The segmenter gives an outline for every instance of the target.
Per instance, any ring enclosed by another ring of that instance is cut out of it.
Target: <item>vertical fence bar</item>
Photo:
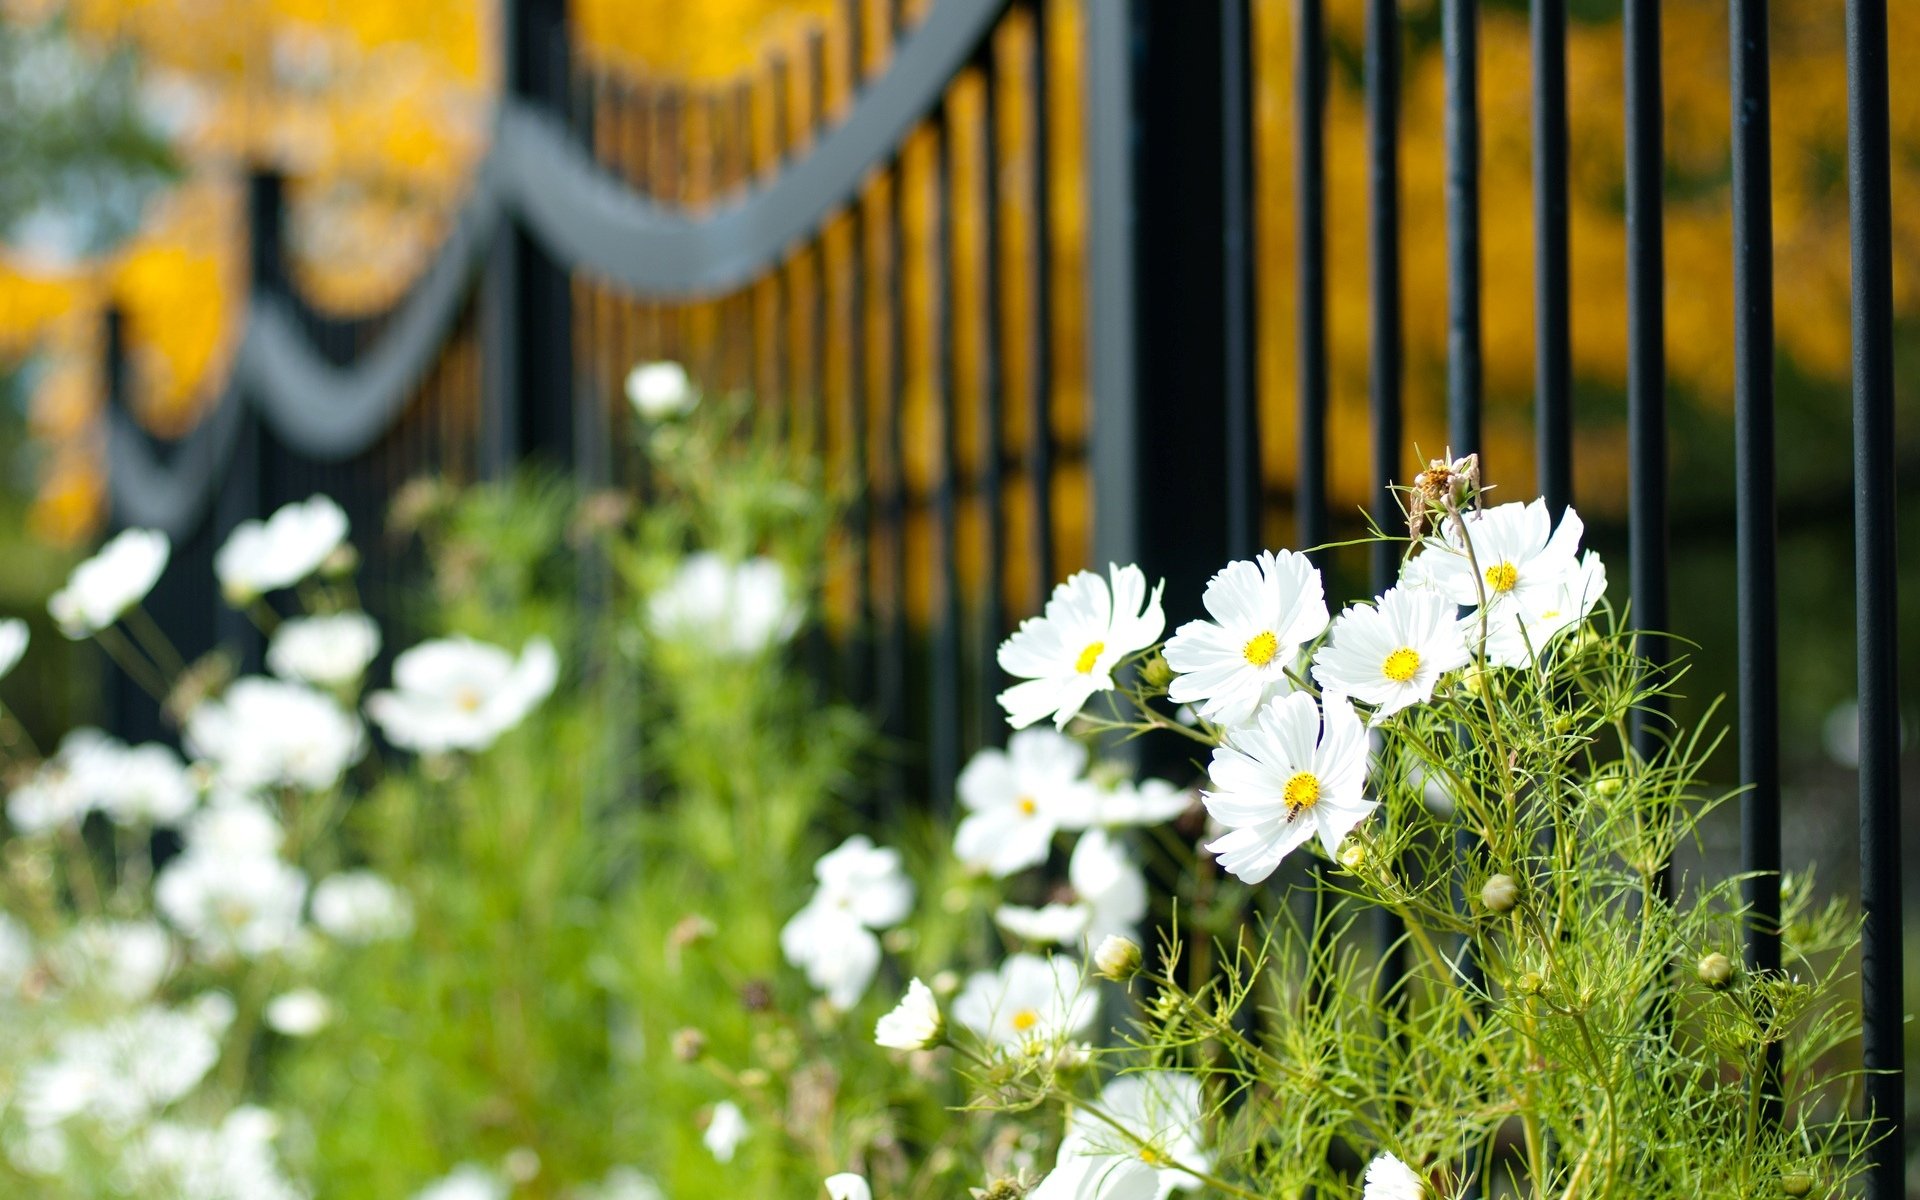
[[[952,109],[944,101],[934,124],[932,194],[929,203],[933,226],[928,267],[931,274],[928,332],[934,361],[929,380],[938,446],[935,515],[938,531],[938,577],[936,581],[930,705],[929,764],[932,778],[929,794],[938,813],[950,812],[958,772],[961,734],[958,559],[954,393],[952,227]]]
[[[976,384],[979,403],[980,459],[985,578],[979,618],[980,644],[977,696],[982,743],[998,744],[1004,725],[995,697],[999,675],[995,653],[1006,624],[1004,601],[1005,507],[1002,454],[1004,405],[1001,330],[1002,307],[998,101],[999,78],[992,37],[984,41],[978,63],[981,74],[978,156],[979,170],[976,198],[980,218],[976,275],[979,298]]]
[[[1247,0],[1222,0],[1220,7],[1220,83],[1222,162],[1222,237],[1225,439],[1227,553],[1232,558],[1253,558],[1262,548],[1263,491],[1260,452],[1255,270],[1257,266],[1255,221],[1253,57],[1251,18]]]
[[[524,230],[516,229],[510,238],[514,263],[511,271],[513,328],[507,335],[518,343],[509,357],[514,374],[507,383],[513,397],[510,407],[518,426],[517,449],[567,456],[574,447],[570,274],[550,258]],[[509,10],[508,82],[516,98],[552,109],[565,104],[568,85],[566,16],[562,0],[513,0]]]
[[[1862,929],[1863,1059],[1867,1108],[1873,1123],[1866,1194],[1872,1200],[1896,1200],[1904,1194],[1903,960],[1901,891],[1895,508],[1892,262],[1887,23],[1886,0],[1847,0],[1846,15],[1849,115],[1848,162],[1852,263],[1854,470]]]
[[[1029,188],[1026,256],[1031,312],[1026,396],[1028,401],[1025,469],[1032,494],[1032,551],[1035,592],[1028,605],[1037,612],[1055,581],[1052,503],[1052,318],[1050,211],[1051,200],[1047,94],[1046,0],[1028,0],[1031,31],[1026,122]]]
[[[1325,146],[1324,113],[1326,86],[1322,0],[1294,0],[1294,55],[1296,253],[1298,437],[1295,490],[1297,537],[1301,547],[1317,547],[1330,541],[1326,483],[1328,363],[1325,215]]]
[[[1571,463],[1571,380],[1566,81],[1566,0],[1535,0],[1531,7],[1533,74],[1532,122],[1536,259],[1536,453],[1538,489],[1555,521],[1573,498]]]
[[[883,729],[891,738],[904,739],[907,728],[906,689],[909,646],[906,577],[907,563],[907,517],[905,463],[902,424],[906,392],[906,350],[904,330],[905,283],[903,230],[905,169],[903,161],[896,156],[890,168],[887,211],[884,231],[887,267],[885,312],[887,321],[885,419],[883,457],[887,464],[887,488],[882,498],[890,570],[888,583],[891,593],[885,647],[879,655],[880,691],[883,701]]]
[[[1774,356],[1769,72],[1766,0],[1730,0],[1734,316],[1737,587],[1738,597],[1739,752],[1742,795],[1744,898],[1749,907],[1746,958],[1749,971],[1770,974],[1780,969],[1778,874],[1781,854],[1778,743],[1778,671],[1774,424]],[[1777,1120],[1780,1045],[1769,1044],[1763,1109]]]
[[[1442,16],[1443,55],[1445,62],[1445,131],[1448,291],[1448,424],[1451,453],[1458,456],[1482,451],[1482,399],[1483,381],[1481,297],[1479,157],[1480,149],[1477,49],[1478,0],[1445,0]]]

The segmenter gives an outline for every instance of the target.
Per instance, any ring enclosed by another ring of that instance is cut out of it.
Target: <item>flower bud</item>
[[[743,1089],[754,1090],[766,1087],[771,1081],[771,1077],[768,1071],[757,1067],[749,1067],[741,1070],[736,1078],[738,1083]]]
[[[1619,794],[1624,786],[1624,780],[1616,775],[1604,775],[1597,779],[1593,785],[1595,793],[1602,798],[1611,798]]]
[[[1712,952],[1699,959],[1696,968],[1697,975],[1701,982],[1710,988],[1717,990],[1725,988],[1731,981],[1734,971],[1733,963],[1724,953]]]
[[[1367,863],[1368,853],[1365,843],[1356,840],[1350,840],[1339,850],[1338,859],[1340,864],[1350,872],[1358,873]]]
[[[1793,1172],[1783,1176],[1781,1182],[1782,1189],[1788,1197],[1806,1197],[1812,1190],[1815,1182],[1813,1176],[1806,1172]]]
[[[1164,692],[1172,681],[1174,673],[1163,654],[1156,652],[1146,661],[1141,670],[1141,679],[1147,688],[1155,692]]]
[[[674,1031],[671,1037],[670,1043],[673,1056],[682,1063],[695,1063],[703,1057],[707,1044],[707,1036],[700,1030],[693,1027],[683,1027]]]
[[[1526,996],[1537,996],[1545,990],[1545,978],[1536,971],[1527,971],[1520,974],[1513,982],[1512,989],[1515,993]]]
[[[1116,983],[1126,983],[1140,972],[1143,962],[1143,954],[1140,946],[1131,940],[1118,935],[1110,935],[1104,939],[1095,951],[1094,964],[1096,973],[1103,978]]]
[[[1513,909],[1518,902],[1520,894],[1519,884],[1511,875],[1496,874],[1486,879],[1480,894],[1481,903],[1491,913],[1505,913]]]

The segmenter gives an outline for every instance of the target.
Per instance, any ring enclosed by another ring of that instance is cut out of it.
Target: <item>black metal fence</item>
[[[227,396],[183,444],[154,446],[116,406],[110,431],[116,521],[167,528],[182,560],[155,604],[189,650],[226,633],[207,570],[212,550],[237,521],[319,490],[336,496],[365,531],[399,482],[423,471],[495,477],[531,454],[563,462],[587,484],[615,484],[619,379],[636,359],[677,357],[713,388],[750,388],[835,466],[866,482],[831,590],[834,626],[848,637],[848,685],[918,757],[907,790],[944,804],[965,754],[1000,735],[993,649],[1014,618],[1036,611],[1055,578],[1086,562],[1138,561],[1167,576],[1169,597],[1194,597],[1217,564],[1255,551],[1288,510],[1301,546],[1328,542],[1327,39],[1320,0],[1291,0],[1298,339],[1294,394],[1262,397],[1256,368],[1253,48],[1248,0],[1190,5],[1131,0],[934,0],[909,22],[893,1],[850,0],[840,18],[736,87],[637,80],[574,61],[560,0],[510,4],[509,69],[493,149],[439,258],[393,313],[348,324],[306,310],[280,262],[280,188],[271,176],[253,181],[254,297]],[[1904,1157],[1888,63],[1885,0],[1846,0],[1861,851],[1866,1098],[1887,1136],[1876,1144],[1869,1194],[1900,1195]],[[1744,869],[1772,874],[1782,863],[1767,0],[1730,0],[1739,747]],[[1642,629],[1668,628],[1669,536],[1660,0],[1624,0],[1629,610]],[[1535,0],[1532,13],[1537,481],[1555,509],[1574,494],[1565,2]],[[1364,0],[1372,498],[1381,525],[1398,520],[1387,485],[1404,475],[1399,148],[1401,18],[1394,0]],[[1444,0],[1448,430],[1455,453],[1482,446],[1480,117],[1475,0]],[[1751,965],[1778,967],[1778,891],[1764,873],[1749,884]],[[1263,473],[1258,430],[1274,419],[1296,422],[1297,463],[1283,495]],[[377,550],[368,557],[375,600],[406,568]],[[1395,557],[1383,546],[1370,563],[1376,585],[1391,579]]]

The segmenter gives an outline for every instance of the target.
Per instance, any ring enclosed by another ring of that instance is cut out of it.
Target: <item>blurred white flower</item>
[[[666,1195],[654,1179],[638,1169],[628,1166],[620,1166],[610,1170],[600,1183],[577,1188],[569,1195],[571,1200],[666,1200]]]
[[[506,1180],[497,1173],[479,1165],[469,1163],[459,1165],[446,1175],[415,1193],[412,1200],[505,1200],[510,1191]]]
[[[1010,675],[1023,680],[998,696],[1012,726],[1020,729],[1051,716],[1062,730],[1095,693],[1115,687],[1112,671],[1122,659],[1153,644],[1166,625],[1159,585],[1149,594],[1140,567],[1109,565],[1111,583],[1090,572],[1080,571],[1056,587],[1041,616],[1027,619],[998,649],[998,665]]]
[[[1111,934],[1134,938],[1148,905],[1146,881],[1138,864],[1119,842],[1103,829],[1094,829],[1080,836],[1069,862],[1069,880],[1079,901],[1088,908],[1089,920],[1080,937],[1095,946]]]
[[[1068,817],[1093,811],[1092,785],[1082,778],[1089,754],[1083,745],[1050,728],[1015,732],[1004,751],[988,747],[976,753],[959,775],[957,790],[962,806],[969,811],[955,831],[955,856],[964,864],[1001,878],[1046,860],[1054,835]]]
[[[270,1110],[244,1105],[229,1112],[217,1127],[199,1127],[170,1122],[155,1123],[147,1132],[132,1159],[133,1173],[149,1193],[177,1196],[187,1200],[304,1200],[305,1193],[288,1179],[273,1149],[281,1122]]]
[[[171,544],[165,533],[144,529],[129,529],[120,533],[72,572],[65,586],[49,599],[48,610],[67,638],[80,639],[104,629],[148,595],[168,562]]]
[[[743,1113],[732,1100],[722,1100],[713,1106],[703,1138],[704,1144],[718,1162],[725,1163],[731,1162],[739,1145],[748,1135],[748,1126]]]
[[[558,676],[558,659],[551,642],[539,636],[526,643],[517,662],[506,649],[463,636],[424,641],[399,655],[394,664],[394,689],[375,692],[366,699],[366,711],[393,745],[422,754],[486,750],[502,734],[518,725],[552,691]]]
[[[1059,827],[1070,830],[1100,827],[1152,826],[1176,819],[1193,804],[1193,793],[1161,779],[1148,779],[1139,782],[1123,781],[1106,788],[1094,785],[1075,791],[1059,810]]]
[[[0,679],[4,679],[18,663],[24,654],[29,642],[29,629],[24,621],[16,618],[0,619]]]
[[[669,361],[640,363],[632,368],[625,380],[625,393],[630,403],[639,415],[650,420],[659,420],[679,415],[691,410],[697,402],[698,394],[685,368],[680,363]]]
[[[1441,674],[1465,665],[1470,657],[1452,599],[1438,592],[1396,587],[1383,592],[1376,605],[1351,604],[1333,623],[1331,638],[1315,655],[1311,674],[1324,691],[1343,693],[1375,707],[1374,725],[1396,711],[1429,700]]]
[[[130,747],[111,739],[102,739],[79,756],[74,763],[75,778],[90,803],[118,825],[175,825],[187,816],[199,798],[197,789],[185,766],[171,748],[155,742]]]
[[[1011,935],[1026,941],[1041,944],[1070,945],[1078,943],[1085,934],[1093,915],[1091,907],[1083,903],[1059,903],[1055,902],[1037,908],[1014,905],[1001,905],[996,908],[993,915],[994,922]]]
[[[85,762],[112,740],[99,730],[83,727],[68,732],[54,756],[39,765],[25,780],[10,791],[7,804],[8,819],[18,832],[31,835],[44,832],[81,819],[92,807],[92,798],[87,789]]]
[[[823,1183],[831,1200],[872,1200],[871,1188],[863,1177],[855,1173],[845,1172],[827,1177]]]
[[[1158,1174],[1141,1160],[1106,1157],[1081,1156],[1064,1160],[1051,1171],[1028,1196],[1028,1200],[1158,1200],[1160,1189]]]
[[[51,956],[55,970],[67,987],[102,992],[124,1004],[137,1004],[150,999],[167,976],[173,963],[174,944],[162,926],[149,920],[126,921],[97,918],[81,922],[70,930],[54,949]]]
[[[1246,723],[1266,700],[1294,689],[1286,673],[1300,648],[1320,636],[1330,620],[1320,573],[1304,555],[1286,550],[1262,553],[1253,561],[1234,561],[1215,574],[1204,589],[1203,604],[1212,619],[1184,623],[1163,648],[1167,664],[1176,673],[1167,690],[1170,701],[1197,705],[1200,716],[1229,727]]]
[[[1107,1163],[1132,1162],[1150,1167],[1154,1177],[1154,1189],[1144,1194],[1163,1200],[1174,1190],[1195,1190],[1203,1185],[1199,1178],[1170,1164],[1175,1163],[1205,1171],[1212,1165],[1202,1138],[1202,1094],[1198,1079],[1181,1072],[1154,1070],[1127,1074],[1108,1082],[1100,1097],[1100,1109],[1118,1125],[1118,1129],[1079,1110],[1072,1114],[1059,1153],[1060,1168],[1083,1158]]]
[[[1264,881],[1286,855],[1318,834],[1329,857],[1337,856],[1343,837],[1379,805],[1364,797],[1368,744],[1366,732],[1348,700],[1336,693],[1325,696],[1324,716],[1309,694],[1299,692],[1273,700],[1260,711],[1254,724],[1227,733],[1226,744],[1214,750],[1209,772],[1215,790],[1201,793],[1209,815],[1230,831],[1207,846],[1227,871],[1249,885]]]
[[[293,947],[301,931],[300,916],[307,888],[304,873],[272,856],[255,856],[226,859],[190,850],[165,866],[154,883],[155,904],[163,916],[206,954],[217,959],[233,954],[255,959]]]
[[[230,860],[274,856],[282,844],[284,835],[277,817],[264,803],[244,793],[219,792],[193,816],[183,832],[188,853],[219,860]]]
[[[300,988],[274,997],[266,1004],[263,1016],[268,1027],[285,1036],[299,1038],[310,1037],[317,1033],[331,1021],[333,1010],[331,1004],[323,994],[312,988]]]
[[[244,790],[286,785],[316,791],[333,787],[347,768],[365,753],[366,737],[360,721],[328,695],[303,685],[251,675],[233,682],[219,698],[199,703],[188,718],[184,740],[191,753],[213,762],[224,785]]]
[[[234,604],[243,604],[270,591],[295,585],[312,575],[343,542],[349,529],[347,514],[328,496],[316,495],[305,501],[286,504],[264,521],[248,520],[238,524],[215,555],[214,568],[224,595]]]
[[[1381,1153],[1366,1168],[1363,1200],[1424,1200],[1426,1191],[1424,1182],[1409,1166],[1391,1154]]]
[[[880,944],[871,931],[895,926],[911,909],[913,889],[901,868],[898,850],[875,847],[865,835],[855,835],[816,862],[815,873],[818,885],[812,898],[783,928],[779,940],[788,962],[805,970],[812,985],[826,992],[829,1002],[843,1010],[853,1007],[867,988],[880,959]]]
[[[732,564],[716,553],[700,552],[686,556],[673,580],[652,595],[647,603],[650,629],[663,640],[697,646],[716,654],[743,657],[759,654],[790,639],[800,626],[804,611],[789,589],[784,569],[776,561],[762,556]]]
[[[1551,608],[1552,593],[1575,572],[1584,523],[1570,506],[1555,529],[1543,497],[1527,503],[1514,502],[1467,514],[1465,522],[1473,553],[1470,558],[1455,521],[1444,521],[1440,536],[1429,537],[1422,553],[1408,561],[1407,585],[1437,589],[1460,606],[1478,607],[1484,594],[1490,615],[1511,607],[1527,612]]]
[[[351,611],[286,620],[276,628],[266,654],[267,667],[279,677],[331,689],[346,687],[358,682],[380,649],[380,631],[375,621],[363,612]]]
[[[313,922],[326,934],[342,942],[361,943],[402,938],[412,932],[413,914],[410,900],[398,887],[372,871],[356,870],[338,873],[321,880],[314,889],[311,904]]]
[[[1097,998],[1084,988],[1079,968],[1072,960],[1021,953],[1008,956],[996,971],[973,974],[951,1007],[954,1022],[973,1031],[991,1046],[1015,1046],[1023,1043],[1062,1040],[1082,1033],[1094,1020]]]
[[[875,1043],[884,1048],[900,1050],[916,1050],[928,1048],[937,1042],[942,1034],[944,1021],[934,994],[918,977],[911,979],[905,994],[896,1006],[876,1022]]]
[[[18,1100],[20,1114],[29,1126],[45,1128],[81,1115],[118,1131],[128,1130],[155,1112],[192,1091],[217,1061],[219,1048],[215,1038],[193,1015],[151,1006],[117,1018],[100,1027],[77,1029],[61,1036],[50,1059],[27,1068],[20,1081]]]

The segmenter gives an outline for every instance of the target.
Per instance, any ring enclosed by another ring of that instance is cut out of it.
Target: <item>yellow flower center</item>
[[[1076,672],[1082,674],[1091,674],[1098,659],[1105,649],[1103,640],[1089,643],[1080,653],[1075,664]]]
[[[1561,614],[1560,610],[1549,610],[1540,614],[1540,619],[1545,620],[1550,620],[1557,619]]]
[[[1518,573],[1514,563],[1504,561],[1485,570],[1485,579],[1488,586],[1496,593],[1510,592],[1517,585]]]
[[[1270,631],[1262,631],[1247,642],[1243,650],[1243,656],[1248,663],[1256,667],[1266,667],[1277,655],[1278,643],[1276,635]]]
[[[1321,795],[1321,783],[1313,773],[1303,771],[1295,773],[1283,787],[1283,798],[1287,805],[1289,820],[1316,804]]]
[[[1025,1033],[1033,1029],[1040,1021],[1039,1015],[1034,1009],[1021,1009],[1013,1014],[1011,1021],[1012,1026],[1016,1032]]]
[[[1164,1160],[1162,1155],[1152,1146],[1142,1146],[1139,1151],[1140,1159],[1149,1166],[1158,1166]]]
[[[469,688],[462,688],[457,691],[454,697],[455,704],[462,712],[472,713],[478,711],[482,705],[484,699],[476,690]]]
[[[1386,678],[1395,683],[1404,683],[1412,679],[1419,669],[1421,661],[1420,656],[1413,648],[1403,646],[1391,652],[1383,662],[1382,671]]]
[[[1037,803],[1032,797],[1023,795],[1017,799],[1016,805],[1020,813],[1025,816],[1033,816],[1037,811]]]

